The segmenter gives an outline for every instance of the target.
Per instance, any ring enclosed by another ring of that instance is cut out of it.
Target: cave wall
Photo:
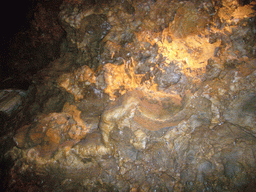
[[[255,147],[256,119],[255,98],[256,94],[255,23],[255,2],[224,1],[176,1],[158,0],[88,2],[80,0],[64,0],[59,15],[60,22],[67,35],[61,46],[61,56],[34,77],[35,87],[35,100],[29,106],[28,110],[32,118],[29,124],[21,127],[14,136],[15,147],[6,154],[15,161],[13,181],[8,188],[14,188],[21,185],[25,188],[95,191],[251,191],[255,185]],[[25,177],[35,182],[26,182]],[[38,184],[38,178],[44,183]]]

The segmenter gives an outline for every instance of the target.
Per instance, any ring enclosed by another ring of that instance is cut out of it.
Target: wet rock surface
[[[33,77],[34,85],[25,97],[27,102],[21,103],[18,92],[0,100],[1,111],[7,116],[12,112],[15,117],[18,106],[27,113],[27,121],[16,128],[8,137],[12,137],[15,145],[5,153],[3,162],[12,160],[5,184],[6,191],[170,191],[254,191],[256,184],[255,176],[256,122],[256,103],[255,14],[255,2],[242,3],[238,1],[162,1],[108,1],[100,3],[89,3],[85,1],[63,0],[59,17],[67,36],[61,47],[61,56]],[[6,94],[2,91],[1,99]]]

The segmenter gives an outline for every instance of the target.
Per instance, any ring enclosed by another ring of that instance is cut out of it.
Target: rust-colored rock
[[[67,146],[71,146],[85,137],[89,130],[80,118],[81,111],[78,111],[75,106],[70,105],[66,103],[65,108],[66,113],[52,113],[46,116],[40,117],[38,121],[32,126],[25,126],[21,129],[17,131],[15,138],[14,136],[14,140],[17,146],[21,148],[28,147],[35,147],[35,149],[41,156],[46,157],[51,157],[57,150]]]
[[[26,139],[27,135],[27,133],[30,127],[30,125],[26,125],[16,131],[16,133],[13,139],[14,139],[15,144],[20,148],[24,148],[26,144],[27,140],[26,141],[27,137]]]

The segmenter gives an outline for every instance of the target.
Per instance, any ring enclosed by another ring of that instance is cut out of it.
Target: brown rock
[[[41,143],[42,142],[45,135],[45,131],[44,130],[43,125],[39,124],[38,125],[30,129],[29,133],[28,134],[29,137],[31,142],[32,142],[32,145],[36,145]]]
[[[50,141],[54,143],[59,144],[61,139],[60,136],[59,131],[55,129],[50,128],[50,129],[47,130],[46,135]]]
[[[27,133],[30,127],[30,125],[26,125],[16,131],[16,133],[13,139],[17,147],[22,148],[24,148],[26,144],[27,140]]]
[[[175,36],[179,38],[183,38],[187,36],[192,34],[196,34],[206,27],[207,23],[209,23],[209,15],[205,14],[201,14],[192,2],[186,2],[184,6],[178,9],[173,22],[171,28]]]

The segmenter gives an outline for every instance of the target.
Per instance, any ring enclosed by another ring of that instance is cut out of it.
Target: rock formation
[[[8,190],[14,190],[22,186],[26,189],[30,188],[36,191],[58,191],[62,190],[91,191],[249,191],[255,190],[256,157],[256,44],[255,2],[244,2],[233,0],[212,1],[208,0],[172,1],[163,0],[115,1],[90,2],[79,0],[64,0],[59,15],[61,24],[67,35],[61,46],[61,57],[51,62],[48,67],[38,72],[34,79],[34,99],[26,109],[30,117],[30,122],[19,128],[13,138],[16,145],[5,154],[15,162],[10,172],[13,182],[9,184]]]

